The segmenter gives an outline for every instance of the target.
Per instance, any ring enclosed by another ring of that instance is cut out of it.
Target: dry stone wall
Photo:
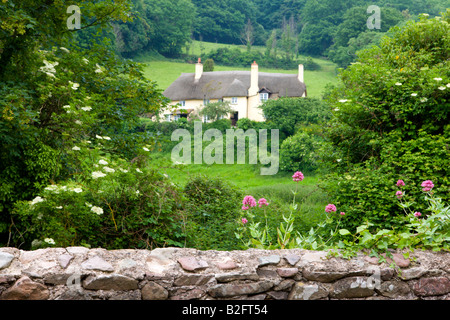
[[[0,300],[224,300],[238,299],[253,300],[300,300],[389,299],[402,300],[423,299],[450,300],[450,252],[414,251],[406,260],[401,253],[393,253],[393,260],[386,256],[387,262],[380,263],[378,259],[361,253],[349,260],[327,256],[327,252],[300,250],[275,250],[269,251],[252,249],[244,251],[201,251],[193,249],[167,248],[151,250],[120,250],[90,249],[82,247],[40,249],[35,251],[24,251],[14,248],[0,248]]]

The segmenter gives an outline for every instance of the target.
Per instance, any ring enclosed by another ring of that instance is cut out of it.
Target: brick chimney
[[[249,96],[253,96],[257,94],[259,90],[258,77],[258,65],[255,60],[251,66],[250,89],[249,87]]]
[[[201,58],[198,58],[198,62],[195,66],[195,78],[193,79],[198,80],[201,78],[203,71],[203,66],[201,62]]]

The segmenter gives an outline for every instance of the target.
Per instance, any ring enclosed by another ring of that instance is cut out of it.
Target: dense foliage
[[[353,231],[365,218],[378,227],[390,228],[404,219],[393,197],[395,183],[399,178],[407,182],[409,195],[416,203],[418,211],[425,206],[418,183],[425,180],[432,180],[435,185],[434,192],[447,201],[450,195],[450,153],[449,149],[450,135],[449,119],[450,107],[449,102],[450,74],[449,53],[450,11],[445,15],[436,19],[423,15],[419,22],[410,22],[403,28],[396,28],[391,31],[393,35],[382,40],[380,46],[362,52],[359,60],[340,75],[341,83],[329,96],[334,116],[325,132],[331,144],[327,155],[331,167],[334,163],[336,170],[326,181],[326,187],[335,203],[340,205],[351,216],[344,224]]]
[[[166,104],[166,99],[162,96],[154,83],[145,79],[138,64],[118,58],[110,49],[108,42],[92,43],[93,48],[89,50],[81,49],[73,36],[76,31],[68,30],[65,20],[70,16],[63,14],[71,3],[63,1],[48,7],[45,1],[3,1],[0,5],[0,62],[0,107],[2,111],[0,121],[0,226],[1,244],[9,240],[14,222],[10,216],[14,202],[21,200],[31,200],[47,185],[64,181],[76,181],[80,174],[73,148],[85,148],[101,146],[104,153],[127,159],[135,158],[144,143],[152,143],[144,133],[130,132],[135,126],[140,114],[154,112]],[[83,19],[100,28],[107,28],[107,22],[113,19],[127,19],[128,2],[123,1],[94,3],[82,0]]]

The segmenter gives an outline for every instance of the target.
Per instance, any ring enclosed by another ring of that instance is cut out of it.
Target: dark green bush
[[[231,250],[236,248],[237,241],[234,234],[240,213],[240,204],[242,203],[243,195],[239,189],[225,182],[218,178],[209,178],[205,176],[199,176],[191,179],[186,185],[184,189],[184,193],[187,201],[186,206],[186,218],[187,246],[205,250],[213,249],[222,250]]]

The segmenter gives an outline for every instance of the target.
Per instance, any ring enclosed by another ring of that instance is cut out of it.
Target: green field
[[[156,81],[160,89],[164,90],[183,73],[194,73],[194,64],[191,64],[163,58],[160,56],[141,56],[135,60],[145,64],[144,72],[146,77],[151,80]],[[304,74],[304,78],[307,88],[308,97],[321,97],[324,89],[327,83],[337,83],[336,70],[336,65],[329,60],[313,58],[313,60],[321,66],[321,70],[313,71],[306,70]],[[194,41],[189,53],[200,56],[201,51],[208,52],[219,47],[232,47],[236,45],[228,45],[213,43]],[[298,74],[298,69],[287,70],[260,68],[261,73],[262,72]],[[236,67],[232,67],[216,65],[214,71],[223,71],[242,70],[246,71],[250,70],[250,65],[248,68]],[[262,50],[263,47],[254,47],[254,50]],[[241,48],[244,50],[244,46],[238,46]]]

